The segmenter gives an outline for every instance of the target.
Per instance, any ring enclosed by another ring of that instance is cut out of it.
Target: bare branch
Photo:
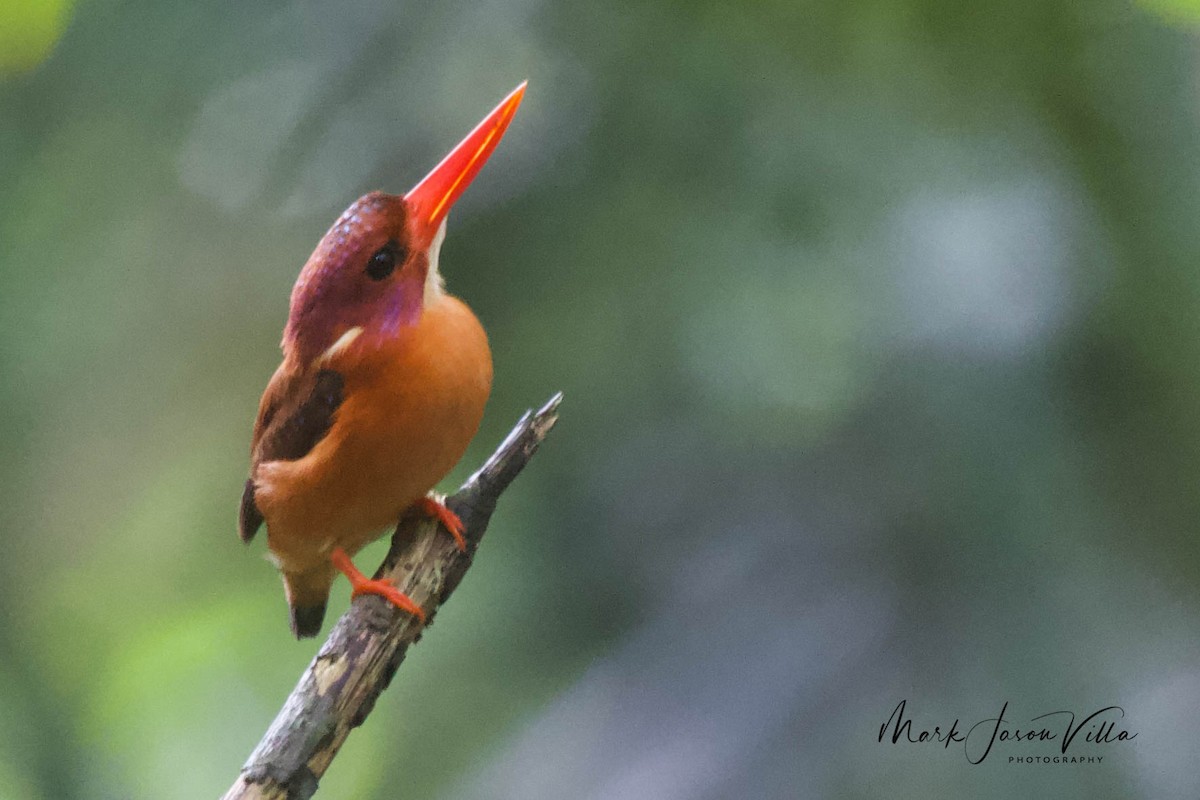
[[[362,723],[404,659],[408,646],[418,640],[423,629],[419,622],[376,595],[357,598],[337,623],[223,800],[306,800],[315,793],[320,779],[352,729]],[[535,413],[528,411],[497,450],[446,504],[464,521],[467,553],[459,553],[451,536],[432,520],[407,518],[396,527],[390,550],[375,577],[386,576],[427,611],[428,625],[467,571],[500,495],[524,467],[556,421],[561,392]]]

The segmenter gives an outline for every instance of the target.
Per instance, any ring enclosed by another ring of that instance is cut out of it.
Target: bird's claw
[[[425,516],[435,519],[451,533],[460,552],[466,553],[467,547],[464,535],[465,525],[457,515],[442,503],[429,496],[424,496],[417,504],[418,511]]]
[[[385,579],[370,579],[360,572],[342,548],[336,547],[330,554],[331,563],[348,578],[352,587],[352,599],[365,594],[374,594],[382,597],[398,608],[415,616],[423,624],[427,618],[424,612],[412,599],[402,592],[391,582]]]
[[[386,579],[366,579],[360,583],[353,585],[351,599],[367,594],[374,594],[382,597],[398,608],[415,616],[422,623],[426,622],[425,612],[412,599],[400,591],[396,586]]]

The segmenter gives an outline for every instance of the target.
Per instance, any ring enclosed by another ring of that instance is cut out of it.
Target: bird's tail
[[[282,576],[290,612],[291,629],[297,638],[314,637],[320,630],[324,617],[332,582],[336,574],[331,565],[326,565],[310,571],[301,573],[282,572]]]

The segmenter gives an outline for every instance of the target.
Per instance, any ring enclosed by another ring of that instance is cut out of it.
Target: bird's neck
[[[432,290],[427,289],[426,299],[414,322],[395,328],[375,322],[364,325],[347,325],[337,329],[328,338],[331,342],[321,350],[295,346],[285,347],[285,360],[301,371],[332,369],[343,371],[373,364],[378,358],[391,359],[399,352],[422,346],[432,334],[447,326],[447,321],[464,314],[474,319],[469,309],[460,300],[445,292],[440,285]]]

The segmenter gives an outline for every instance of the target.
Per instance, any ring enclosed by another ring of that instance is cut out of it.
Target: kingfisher
[[[468,305],[446,292],[438,263],[448,212],[496,148],[522,100],[526,84],[520,84],[424,178],[404,196],[373,191],[353,202],[322,238],[295,281],[281,346],[283,358],[262,396],[252,435],[250,473],[243,491],[239,516],[239,537],[248,543],[265,521],[269,554],[282,575],[293,633],[299,638],[315,636],[322,624],[332,583],[338,571],[348,576],[353,595],[377,594],[424,621],[424,611],[390,582],[366,578],[350,558],[409,513],[437,518],[465,551],[462,521],[430,492],[459,461],[479,427],[491,387],[493,370],[487,335]]]

